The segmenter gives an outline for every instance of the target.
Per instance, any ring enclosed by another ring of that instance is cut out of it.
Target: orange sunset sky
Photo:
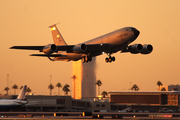
[[[180,0],[97,0],[33,0],[1,0],[0,3],[0,52],[1,59],[0,60],[0,78],[1,82],[0,87],[0,94],[5,94],[4,88],[7,86],[7,74],[9,74],[9,85],[17,84],[19,87],[26,84],[31,89],[34,94],[49,94],[48,86],[50,83],[50,75],[52,75],[52,84],[55,86],[59,81],[64,86],[65,84],[69,84],[72,91],[72,62],[64,62],[60,61],[52,62],[48,58],[40,57],[33,57],[28,55],[33,54],[38,54],[38,51],[29,51],[8,49],[12,46],[17,45],[45,45],[53,42],[51,32],[48,26],[60,22],[57,26],[67,43],[71,45],[83,42],[123,27],[131,26],[137,28],[140,32],[140,36],[132,43],[152,44],[154,48],[153,52],[151,54],[147,55],[124,53],[118,52],[112,55],[116,57],[116,61],[112,63],[105,63],[106,54],[97,57],[96,62],[96,78],[102,81],[101,91],[126,90],[130,89],[130,82],[139,86],[140,90],[157,90],[156,81],[161,81],[164,85],[175,84],[180,84],[180,32]],[[53,94],[57,94],[58,88],[53,89]],[[20,93],[18,89],[16,93]],[[11,91],[12,95],[15,91]]]

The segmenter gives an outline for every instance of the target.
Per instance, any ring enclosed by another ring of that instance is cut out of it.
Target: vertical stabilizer
[[[28,86],[24,85],[19,94],[17,98],[17,99],[24,100],[25,99],[26,87]]]
[[[49,26],[51,29],[52,35],[54,42],[54,44],[58,46],[59,45],[67,45],[59,31],[56,25],[56,24]]]

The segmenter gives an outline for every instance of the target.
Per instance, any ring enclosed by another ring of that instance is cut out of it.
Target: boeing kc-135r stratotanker
[[[67,45],[65,41],[59,31],[56,25],[57,24],[50,26],[54,42],[54,44],[50,44],[43,46],[14,46],[9,49],[16,49],[35,50],[39,50],[40,52],[44,52],[44,54],[32,54],[29,56],[35,56],[48,57],[51,61],[55,61],[59,60],[64,61],[76,61],[82,59],[83,62],[88,62],[92,60],[92,57],[98,56],[104,53],[105,53],[110,57],[105,58],[105,62],[110,62],[115,61],[115,57],[110,55],[117,52],[121,50],[121,53],[125,52],[129,52],[133,54],[141,53],[142,54],[147,54],[151,53],[153,49],[152,45],[148,44],[140,45],[142,44],[138,44],[128,45],[132,42],[138,37],[140,32],[135,28],[133,27],[125,27],[101,36],[82,43],[74,45]]]

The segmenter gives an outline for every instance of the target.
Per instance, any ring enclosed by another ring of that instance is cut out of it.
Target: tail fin
[[[59,31],[56,25],[56,24],[49,26],[51,29],[52,35],[54,42],[55,45],[67,45]]]
[[[27,98],[25,98],[26,88],[28,86],[24,85],[19,94],[17,98],[15,99],[23,100]]]

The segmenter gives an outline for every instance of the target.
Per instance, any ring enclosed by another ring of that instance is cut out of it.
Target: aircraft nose
[[[136,29],[134,29],[133,32],[134,32],[134,36],[137,37],[139,37],[137,36],[141,33]]]

